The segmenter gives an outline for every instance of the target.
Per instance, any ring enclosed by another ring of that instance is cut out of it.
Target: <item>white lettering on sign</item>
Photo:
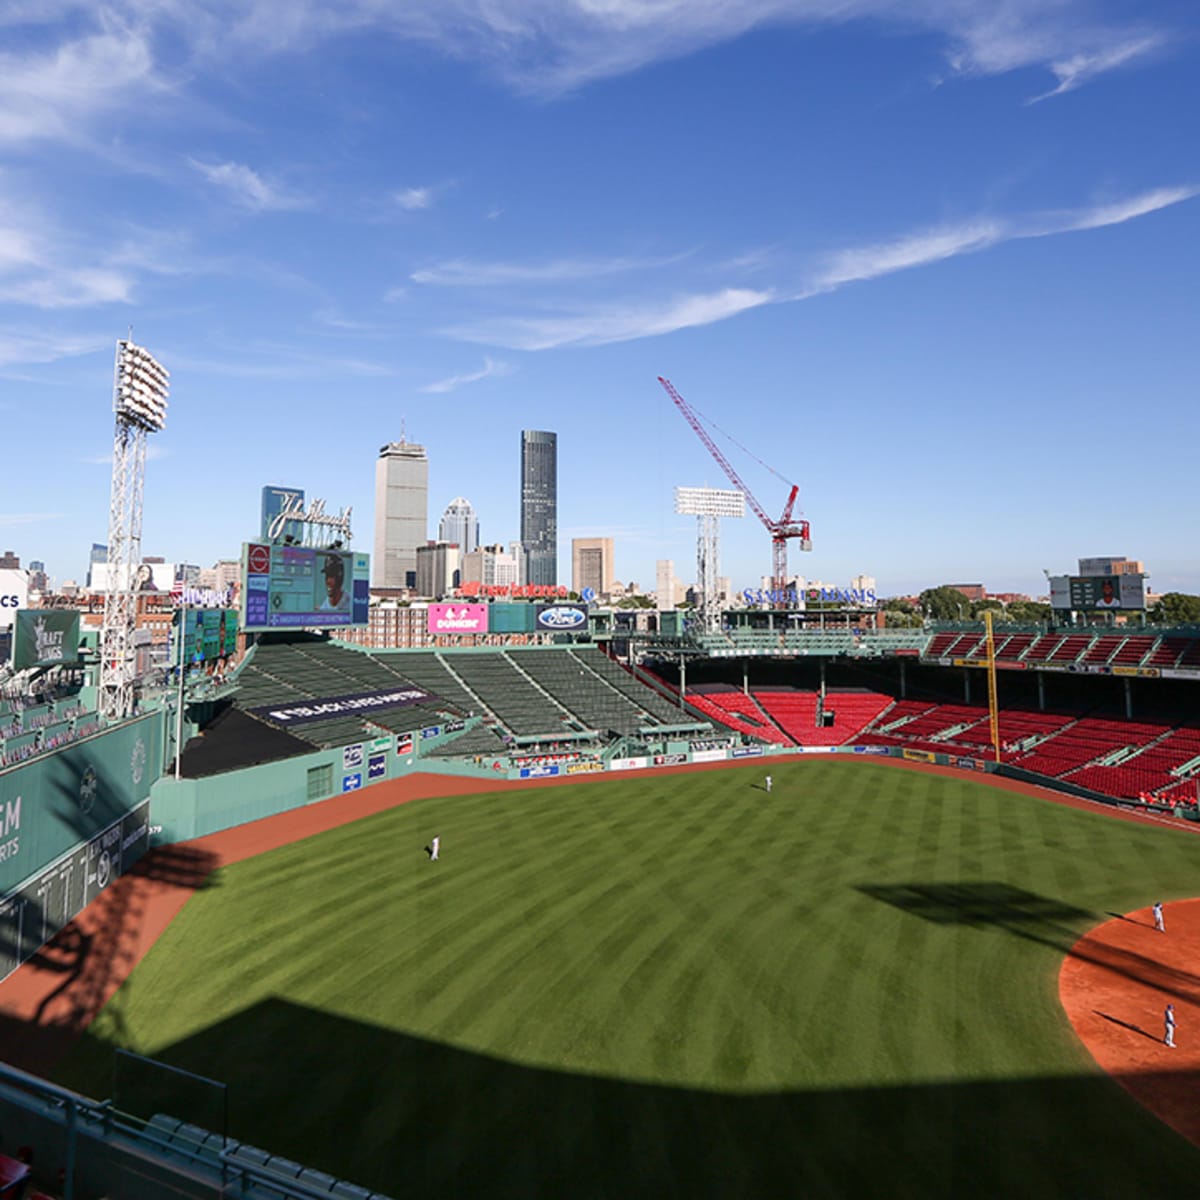
[[[318,526],[343,535],[348,544],[351,539],[351,508],[342,509],[337,516],[326,514],[322,497],[313,499],[306,510],[299,494],[285,497],[281,508],[268,525],[268,537],[274,540],[281,536],[289,522],[298,522],[309,525]]]
[[[20,826],[21,797],[17,796],[13,801],[7,802],[3,810],[0,814],[0,837],[6,837],[18,831]]]

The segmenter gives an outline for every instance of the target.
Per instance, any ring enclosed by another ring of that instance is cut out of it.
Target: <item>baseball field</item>
[[[1074,1034],[1058,1000],[1058,972],[1080,936],[1112,915],[1200,892],[1200,838],[1166,828],[1133,824],[960,778],[866,762],[814,759],[773,765],[774,790],[765,792],[762,767],[605,780],[414,802],[226,868],[193,897],[60,1066],[56,1078],[93,1095],[110,1095],[115,1044],[229,1082],[232,1136],[397,1196],[419,1189],[450,1196],[1162,1197],[1192,1194],[1200,1174],[1200,1151],[1136,1103],[1097,1066]],[[439,836],[440,862],[425,850]]]

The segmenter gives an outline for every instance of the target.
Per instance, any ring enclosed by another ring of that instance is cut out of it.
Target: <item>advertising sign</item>
[[[251,715],[261,717],[283,726],[291,726],[338,717],[361,715],[419,704],[435,699],[432,695],[419,688],[409,687],[391,691],[359,693],[342,696],[308,700],[290,705],[262,706],[248,710]]]
[[[1095,576],[1060,576],[1051,578],[1051,604],[1053,608],[1077,611],[1100,610],[1145,610],[1145,574],[1124,574]]]
[[[362,626],[368,623],[370,555],[341,550],[257,543],[243,544],[242,626],[248,631]]]
[[[540,766],[525,767],[521,768],[519,774],[521,778],[540,778],[558,776],[561,768],[557,765],[538,765]]]
[[[584,607],[573,605],[545,605],[539,607],[535,623],[539,629],[553,631],[566,632],[587,628],[587,613]]]
[[[360,789],[362,785],[362,775],[360,771],[352,774],[344,775],[342,782],[342,792],[345,793]]]
[[[353,744],[343,748],[343,769],[347,771],[362,766],[364,754],[363,753],[363,744]]]
[[[732,752],[732,758],[739,758],[758,757],[763,755],[763,749],[760,747],[735,747]]]
[[[687,763],[688,757],[686,753],[669,753],[665,754],[656,754],[653,759],[654,765],[659,766],[668,766],[681,765]]]
[[[728,753],[726,748],[717,749],[699,750],[694,752],[692,757],[694,762],[713,762],[726,760]]]
[[[302,535],[302,527],[300,521],[286,520],[282,523],[281,539],[274,538],[271,531],[281,513],[285,511],[294,511],[298,507],[303,510],[305,495],[304,489],[273,486],[264,486],[262,490],[260,538],[266,541],[280,540],[289,536],[300,542]]]
[[[23,609],[16,612],[12,658],[14,669],[19,670],[30,667],[43,667],[73,662],[78,659],[80,616],[79,612],[54,609]]]
[[[566,773],[569,775],[592,773],[603,771],[603,763],[596,761],[590,761],[586,762],[571,764],[566,769]]]
[[[936,762],[936,758],[934,754],[929,752],[910,749],[904,749],[902,753],[903,759],[925,763],[932,763]]]
[[[371,755],[368,760],[368,779],[373,781],[385,777],[386,773],[386,755]]]
[[[485,604],[466,604],[437,603],[429,605],[427,632],[432,635],[439,634],[479,634],[488,632],[488,620],[489,606]]]
[[[403,756],[412,755],[414,748],[414,736],[410,733],[397,736],[395,749],[398,756]]]
[[[649,766],[649,758],[642,756],[637,757],[615,758],[610,761],[609,769],[615,771],[641,769]]]
[[[22,569],[6,569],[0,569],[0,628],[7,628],[12,625],[17,611],[28,606],[28,572]]]
[[[183,641],[187,663],[192,664],[209,662],[236,654],[238,629],[238,614],[236,609],[189,609],[176,612],[172,632],[173,641],[177,635],[180,617],[184,619],[184,636]],[[171,658],[178,665],[178,652],[173,644]]]

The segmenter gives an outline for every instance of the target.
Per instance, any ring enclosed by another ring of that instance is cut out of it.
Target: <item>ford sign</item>
[[[587,619],[586,611],[580,607],[559,605],[544,608],[537,614],[537,626],[544,629],[561,630],[573,630],[586,625]]]

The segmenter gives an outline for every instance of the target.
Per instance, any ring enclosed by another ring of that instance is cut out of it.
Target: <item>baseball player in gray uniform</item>
[[[1152,911],[1155,931],[1165,932],[1165,927],[1162,901],[1155,903],[1152,907]]]
[[[1176,1023],[1173,1004],[1167,1004],[1164,1014],[1164,1021],[1165,1031],[1164,1042],[1167,1047],[1171,1048],[1175,1048],[1174,1034],[1175,1033]]]

